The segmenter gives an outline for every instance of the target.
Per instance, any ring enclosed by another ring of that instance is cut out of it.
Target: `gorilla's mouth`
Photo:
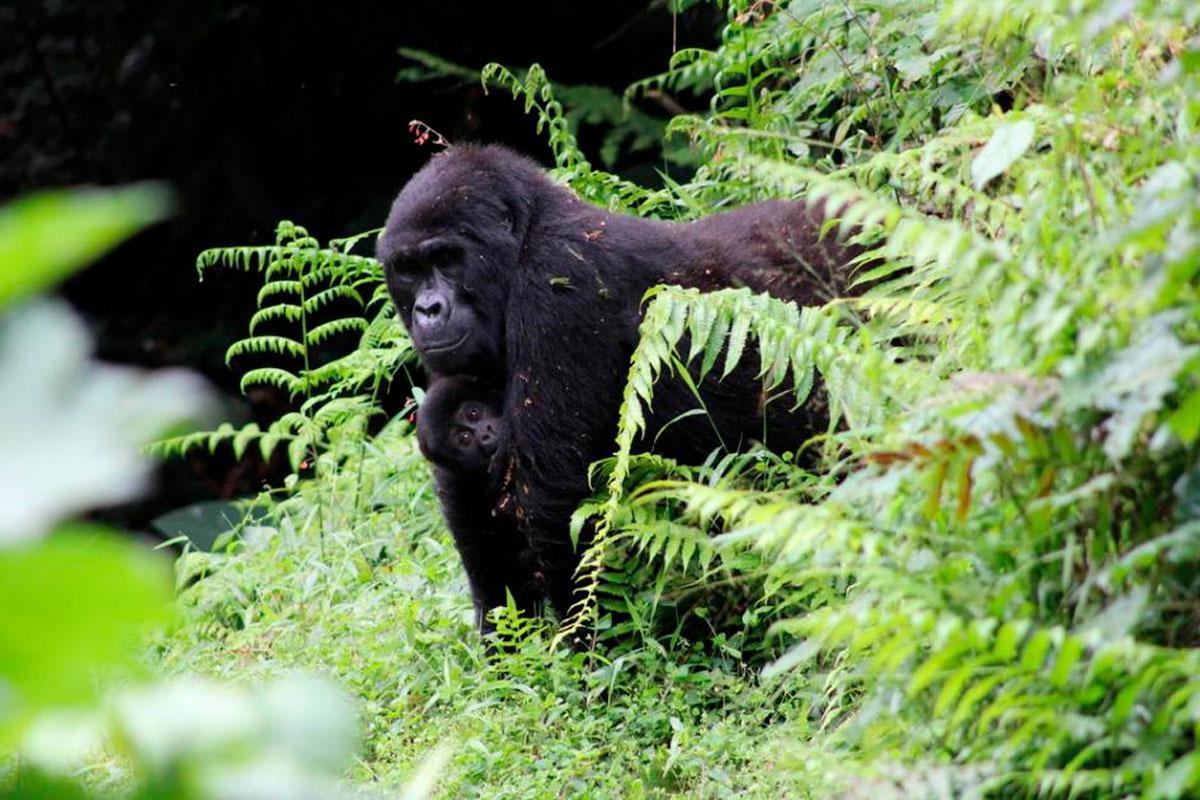
[[[462,335],[455,340],[448,342],[436,342],[427,344],[420,348],[421,353],[425,355],[450,351],[458,348],[468,339],[469,332]]]

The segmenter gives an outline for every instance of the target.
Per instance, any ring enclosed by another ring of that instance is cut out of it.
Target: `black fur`
[[[437,476],[444,506],[480,609],[502,604],[507,586],[523,607],[533,608],[544,591],[561,615],[571,606],[576,555],[567,536],[570,514],[588,493],[587,466],[612,453],[617,413],[647,289],[662,282],[709,289],[745,285],[806,306],[846,293],[850,259],[859,251],[822,232],[823,208],[801,202],[770,201],[687,223],[668,223],[615,214],[589,204],[550,180],[536,164],[502,147],[458,146],[438,155],[409,181],[395,201],[377,247],[391,292],[428,370],[437,374],[467,373],[501,388],[506,442],[491,473],[490,504],[471,494],[473,482],[442,468]],[[661,427],[698,403],[680,380],[659,383],[646,437],[661,453],[684,460],[701,459],[721,442],[731,446],[766,433],[776,449],[793,449],[825,425],[824,406],[815,402],[792,414],[784,401],[770,405],[765,426],[760,385],[750,358],[723,383],[709,377],[700,387],[708,416],[695,415],[673,424],[655,441]]]

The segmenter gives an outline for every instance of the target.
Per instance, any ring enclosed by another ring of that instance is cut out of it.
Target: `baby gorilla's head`
[[[474,379],[463,376],[437,378],[429,387],[418,413],[417,432],[419,446],[425,457],[434,464],[455,472],[486,474],[493,456],[499,447],[505,432],[498,394]]]

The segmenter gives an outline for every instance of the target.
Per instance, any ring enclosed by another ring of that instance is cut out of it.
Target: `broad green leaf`
[[[1179,406],[1168,418],[1168,423],[1177,436],[1186,444],[1194,443],[1200,434],[1200,391],[1193,391],[1187,395]]]
[[[0,684],[10,696],[9,722],[26,718],[29,713],[45,707],[80,703],[92,699],[99,675],[132,663],[141,635],[166,619],[171,595],[171,578],[168,560],[99,528],[69,525],[40,543],[0,551]]]
[[[0,209],[0,308],[47,288],[111,248],[144,226],[163,218],[171,208],[170,195],[162,185],[143,184],[120,189],[75,191],[53,190],[30,195]]]
[[[982,189],[989,181],[1005,172],[1027,150],[1034,140],[1036,129],[1032,122],[1022,120],[1017,122],[1002,124],[996,129],[988,142],[973,160],[971,167],[971,176],[976,189]]]
[[[1200,786],[1200,753],[1192,752],[1182,756],[1166,768],[1156,779],[1145,796],[1157,800],[1174,800],[1178,798],[1195,796],[1188,792]]]
[[[248,519],[258,521],[268,516],[264,509],[250,505],[244,500],[204,500],[171,510],[150,521],[151,527],[165,538],[186,537],[193,547],[207,551],[221,535],[236,528]]]
[[[1084,646],[1079,638],[1068,635],[1062,645],[1049,674],[1050,683],[1057,688],[1061,688],[1065,686],[1070,676],[1071,670],[1083,654]]]

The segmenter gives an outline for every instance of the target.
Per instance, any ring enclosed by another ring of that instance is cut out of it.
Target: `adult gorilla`
[[[536,164],[502,147],[456,146],[435,157],[402,188],[377,245],[392,296],[428,371],[437,375],[470,374],[501,390],[506,437],[494,465],[491,497],[463,491],[449,471],[438,471],[439,490],[480,612],[505,603],[505,588],[527,609],[547,594],[561,616],[570,608],[576,556],[569,542],[568,525],[572,512],[588,494],[587,473],[590,463],[611,454],[619,404],[647,288],[664,282],[708,290],[743,285],[803,304],[821,303],[846,290],[847,264],[858,251],[821,232],[824,215],[818,206],[772,200],[685,224],[654,221],[611,213],[583,202],[568,189],[551,182]],[[748,365],[720,383],[710,379],[700,386],[708,416],[679,419],[657,441],[656,450],[680,459],[700,459],[719,443],[763,437],[763,401],[753,365]],[[774,447],[795,448],[823,422],[823,410],[778,414],[769,407],[766,427]],[[680,381],[658,387],[646,440],[697,402]]]

